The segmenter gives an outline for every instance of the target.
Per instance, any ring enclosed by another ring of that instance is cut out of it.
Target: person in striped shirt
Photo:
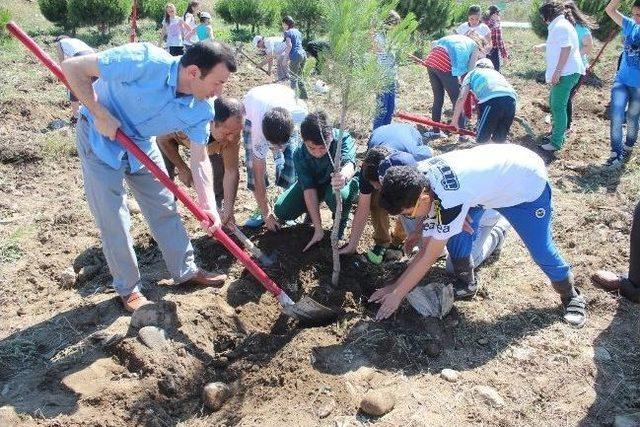
[[[501,58],[503,62],[508,59],[509,55],[503,40],[500,19],[500,10],[498,6],[493,5],[488,8],[485,20],[485,24],[491,29],[491,41],[492,47],[487,56],[492,62],[496,71],[500,71],[501,63]]]
[[[424,62],[428,69],[429,78],[433,93],[432,119],[437,122],[441,122],[445,91],[448,95],[454,105],[460,93],[460,79],[475,66],[476,62],[485,56],[484,45],[484,40],[473,35],[467,36],[456,34],[447,36],[435,41],[434,46]],[[461,116],[455,125],[460,128],[464,127],[466,120],[466,116]],[[439,129],[434,129],[434,132],[439,133]]]

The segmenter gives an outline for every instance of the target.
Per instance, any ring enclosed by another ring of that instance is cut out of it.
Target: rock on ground
[[[216,411],[220,409],[224,404],[231,396],[231,390],[229,386],[223,383],[219,382],[214,382],[206,385],[203,390],[203,401],[205,406],[212,411]]]
[[[76,279],[76,275],[75,272],[72,267],[69,267],[62,272],[60,277],[61,285],[64,289],[68,289],[73,287],[75,283]]]
[[[335,408],[337,404],[335,400],[330,400],[319,407],[316,412],[319,418],[325,418],[331,414]]]
[[[441,372],[441,377],[447,381],[452,382],[456,382],[458,381],[460,377],[460,373],[458,371],[451,369],[443,369]]]
[[[364,396],[360,404],[360,409],[366,414],[374,416],[381,416],[391,411],[395,405],[395,398],[391,393],[381,390],[370,390]]]
[[[138,332],[138,336],[142,343],[152,350],[159,350],[165,347],[167,343],[166,335],[164,330],[155,326],[146,326],[141,328]]]
[[[475,386],[474,391],[475,395],[481,398],[484,402],[493,407],[498,408],[504,406],[505,402],[503,398],[499,394],[495,388],[487,386]]]

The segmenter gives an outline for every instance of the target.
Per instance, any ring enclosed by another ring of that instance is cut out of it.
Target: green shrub
[[[581,10],[592,17],[598,23],[599,28],[593,31],[593,36],[597,39],[601,41],[607,40],[613,31],[614,35],[618,33],[620,29],[606,13],[605,8],[609,1],[607,0],[575,0],[575,2]],[[529,19],[533,30],[539,37],[546,38],[548,34],[548,30],[547,26],[542,20],[538,12],[539,7],[544,3],[542,0],[533,0],[531,6],[531,11]],[[631,9],[632,0],[623,0],[621,4],[621,10],[627,15]]]
[[[110,27],[122,23],[130,16],[132,5],[132,0],[68,0],[68,16],[70,21],[79,26],[98,26],[103,33],[106,33]]]
[[[1,8],[0,9],[0,38],[6,37],[8,34],[5,28],[6,24],[11,20],[11,14],[9,10],[3,7]]]
[[[327,10],[328,12],[326,0],[286,0],[283,6],[283,15],[289,15],[293,17],[297,25],[304,33],[306,39],[310,39],[314,33],[322,33],[326,24]]]
[[[241,24],[250,26],[253,34],[258,26],[264,25],[269,26],[273,24],[280,12],[280,0],[222,0],[217,2],[216,7],[216,12],[225,22],[236,25],[237,30]]]
[[[138,17],[151,19],[160,25],[164,17],[166,4],[169,2],[173,3],[176,7],[178,16],[182,15],[186,9],[189,0],[174,0],[170,1],[166,0],[138,0]]]
[[[418,30],[425,35],[436,37],[442,35],[444,31],[450,24],[451,14],[454,4],[454,0],[400,0],[397,6],[397,10],[403,18],[411,11],[418,19]]]
[[[70,27],[67,11],[67,0],[38,0],[38,4],[41,12],[46,19],[51,22],[58,26],[62,27],[66,29]]]

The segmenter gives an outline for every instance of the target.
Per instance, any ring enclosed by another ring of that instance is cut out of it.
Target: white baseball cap
[[[475,65],[478,68],[487,68],[494,69],[494,66],[491,60],[487,58],[482,58],[477,61]]]
[[[200,18],[203,19],[211,19],[211,15],[207,12],[201,12],[199,15]]]

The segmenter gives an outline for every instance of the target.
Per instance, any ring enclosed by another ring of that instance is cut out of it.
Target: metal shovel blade
[[[293,307],[292,310],[297,318],[303,325],[310,326],[323,326],[334,322],[339,317],[340,313],[335,310],[325,306],[307,296],[303,296]]]
[[[341,314],[338,310],[332,309],[321,304],[307,296],[303,296],[296,304],[283,292],[277,297],[282,307],[282,311],[287,315],[299,321],[304,326],[323,326],[334,322]]]

